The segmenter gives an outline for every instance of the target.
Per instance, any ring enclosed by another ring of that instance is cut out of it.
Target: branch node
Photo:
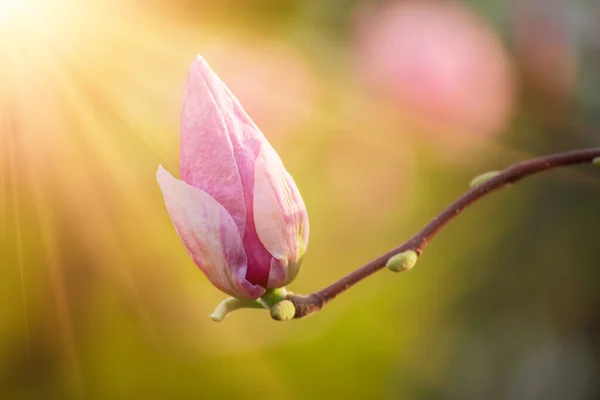
[[[307,296],[297,295],[290,295],[286,298],[293,303],[295,307],[295,311],[294,318],[297,319],[304,318],[317,312],[321,310],[325,304],[325,302],[321,296],[318,293],[314,293]]]

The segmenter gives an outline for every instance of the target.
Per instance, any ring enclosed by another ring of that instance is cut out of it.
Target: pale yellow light
[[[19,20],[27,16],[34,8],[33,0],[0,0],[0,23],[4,23],[12,21]]]

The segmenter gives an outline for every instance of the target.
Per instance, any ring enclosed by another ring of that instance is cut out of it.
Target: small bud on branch
[[[417,252],[410,250],[393,256],[387,261],[386,266],[389,269],[394,272],[402,272],[407,271],[413,268],[417,261],[418,257]]]
[[[518,163],[500,172],[489,172],[474,179],[471,189],[465,193],[445,209],[419,232],[403,244],[378,257],[323,289],[307,296],[295,295],[288,295],[287,299],[295,305],[295,318],[302,318],[321,310],[323,306],[354,285],[376,272],[386,267],[408,266],[413,258],[414,262],[434,236],[466,208],[491,192],[517,182],[524,178],[550,169],[577,164],[589,164],[600,165],[600,148],[591,148],[554,154]]]
[[[486,182],[492,178],[500,174],[500,172],[498,171],[491,171],[484,173],[477,176],[471,180],[470,185],[471,188],[478,186]]]
[[[295,316],[296,310],[294,303],[288,300],[283,300],[273,306],[270,310],[271,317],[275,320],[280,321],[292,320]]]

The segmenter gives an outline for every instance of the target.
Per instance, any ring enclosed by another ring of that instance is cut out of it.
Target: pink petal
[[[270,146],[263,146],[255,165],[254,196],[254,203],[253,208],[256,231],[263,245],[278,263],[271,263],[271,268],[277,268],[285,270],[285,276],[284,283],[291,282],[299,271],[301,260],[307,246],[309,225],[305,205],[293,180],[284,167],[278,155]],[[280,283],[281,272],[271,270],[269,282],[269,287]]]
[[[288,282],[286,278],[288,277],[287,259],[286,264],[274,258],[271,258],[270,267],[267,286],[269,288],[277,288],[282,287],[289,283],[297,273],[298,271],[294,272],[292,278]]]
[[[240,231],[242,235],[244,247],[247,255],[247,270],[246,279],[254,284],[266,287],[269,279],[272,258],[261,242],[256,232],[253,213],[254,173],[255,163],[262,145],[271,147],[265,137],[244,110],[237,99],[204,60],[199,55],[193,65],[193,73],[200,75],[208,90],[208,95],[215,100],[215,105],[221,114],[224,124],[233,152],[233,157],[242,188],[243,195],[237,198],[245,203],[245,225]],[[207,191],[211,192],[211,185],[222,186],[230,185],[230,181],[209,183]],[[242,219],[237,219],[238,225],[239,227]],[[236,199],[237,193],[231,199]]]
[[[248,212],[246,228],[243,240],[244,249],[247,256],[247,266],[246,279],[252,283],[266,288],[268,284],[269,280],[271,265],[273,260],[272,256],[262,243],[256,231],[254,219],[254,215]],[[252,202],[246,206],[251,210]]]
[[[246,279],[247,262],[241,238],[234,220],[227,210],[215,199],[211,195],[184,182],[176,179],[160,165],[157,174],[157,179],[161,188],[169,214],[178,234],[185,245],[188,252],[194,261],[214,286],[226,293],[237,298],[257,298],[264,294],[264,289],[249,283]]]
[[[236,115],[234,102],[231,95],[225,86],[200,57],[192,64],[187,83],[182,117],[180,166],[182,179],[187,183],[209,194],[226,209],[233,218],[241,235],[243,235],[246,222],[246,209],[244,203],[242,180],[234,154],[234,148],[230,137],[232,133],[240,130],[243,123]]]

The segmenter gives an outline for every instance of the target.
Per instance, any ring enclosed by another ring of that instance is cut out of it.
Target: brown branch
[[[302,318],[321,310],[326,304],[351,287],[379,270],[383,269],[392,256],[411,250],[420,255],[429,242],[434,238],[437,233],[469,206],[491,192],[517,182],[526,177],[554,168],[576,164],[592,163],[596,157],[600,157],[600,148],[590,148],[592,149],[577,150],[540,157],[513,165],[486,181],[468,191],[450,205],[413,237],[403,244],[378,257],[321,290],[306,296],[290,294],[286,298],[293,303],[296,310],[294,318]]]

